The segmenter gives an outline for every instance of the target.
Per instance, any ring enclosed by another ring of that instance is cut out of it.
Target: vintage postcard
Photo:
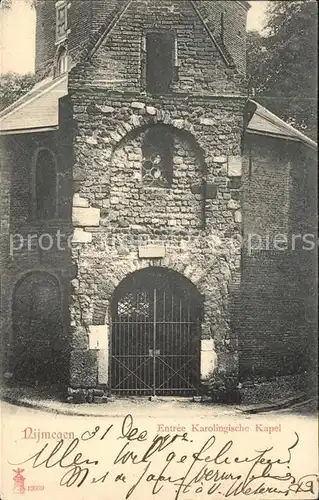
[[[0,499],[44,500],[58,498],[77,500],[204,500],[208,499],[311,500],[318,498],[317,337],[317,79],[317,3],[312,1],[178,0],[1,0],[0,21],[1,305],[1,449]]]

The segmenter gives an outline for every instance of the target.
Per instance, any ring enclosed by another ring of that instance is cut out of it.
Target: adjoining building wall
[[[45,76],[54,75],[54,68],[58,54],[59,47],[63,46],[67,48],[69,57],[73,63],[78,61],[87,44],[92,43],[99,35],[99,29],[108,25],[121,7],[123,0],[96,0],[92,1],[82,0],[75,0],[65,2],[68,7],[67,11],[68,22],[67,26],[68,30],[68,35],[66,40],[60,43],[56,38],[56,0],[38,0],[36,3],[36,74],[40,80]]]
[[[245,142],[242,197],[244,240],[242,255],[241,310],[241,321],[239,345],[240,355],[240,374],[243,379],[250,376],[264,376],[300,373],[308,370],[314,344],[314,324],[316,315],[314,308],[316,238],[314,201],[316,197],[314,158],[314,153],[299,144],[279,139],[256,136],[248,136]]]
[[[53,371],[53,379],[47,380],[44,367],[40,368],[40,362],[44,352],[49,352],[51,343],[61,355],[61,369],[64,373],[64,385],[68,378],[69,326],[69,284],[73,273],[68,244],[68,238],[72,238],[71,215],[72,165],[73,161],[70,120],[70,111],[67,100],[60,103],[61,126],[59,131],[34,134],[20,134],[3,137],[2,142],[6,156],[3,172],[6,178],[1,198],[5,210],[2,222],[3,232],[1,240],[2,272],[1,302],[2,308],[2,333],[3,373],[11,374],[14,380],[18,375],[19,367],[23,361],[31,372],[26,372],[22,383],[35,383],[38,379],[52,384],[57,373]],[[56,211],[52,217],[40,220],[36,212],[36,163],[39,152],[46,151],[53,158],[56,184]],[[35,343],[29,337],[41,328],[37,322],[46,318],[43,309],[46,299],[48,307],[47,319],[49,320],[50,298],[45,299],[45,291],[52,290],[52,317],[59,316],[54,311],[60,311],[61,318],[55,318],[61,327],[58,338],[54,340],[51,332],[43,333],[41,341]]]

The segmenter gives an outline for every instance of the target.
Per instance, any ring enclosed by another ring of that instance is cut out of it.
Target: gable
[[[179,75],[172,88],[173,92],[235,93],[238,86],[234,81],[233,63],[230,57],[218,43],[210,32],[208,27],[200,16],[194,2],[190,0],[161,0],[148,0],[147,5],[144,0],[128,0],[122,7],[112,22],[104,31],[88,55],[86,76],[91,83],[122,90],[140,90],[143,77],[143,70],[146,33],[154,31],[169,31],[176,37],[176,71]]]
[[[118,7],[117,11],[113,12],[107,16],[107,20],[101,24],[102,28],[100,36],[90,48],[87,53],[88,58],[92,58],[98,48],[108,35],[110,35],[112,30],[124,14],[132,2],[134,0],[122,0],[122,5],[120,9]],[[226,48],[221,41],[216,38],[213,34],[214,29],[212,30],[211,22],[208,21],[202,13],[199,5],[196,4],[194,0],[188,0],[191,4],[193,8],[198,16],[209,37],[215,46],[218,50],[221,56],[224,60],[227,66],[234,67],[234,63],[232,57],[229,53]]]

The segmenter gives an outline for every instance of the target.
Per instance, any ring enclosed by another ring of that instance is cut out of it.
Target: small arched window
[[[64,47],[60,52],[58,57],[57,68],[58,75],[61,75],[67,72],[68,70],[68,56],[67,51]]]
[[[146,130],[143,140],[142,147],[143,162],[142,165],[142,177],[144,185],[152,187],[168,187],[172,184],[173,166],[173,158],[174,138],[172,132],[164,125],[157,125]]]
[[[37,153],[35,168],[35,214],[37,219],[42,220],[47,220],[56,217],[57,199],[57,172],[55,159],[51,151],[47,149],[42,149]]]

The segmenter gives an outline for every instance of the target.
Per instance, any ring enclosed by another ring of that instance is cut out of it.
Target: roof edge
[[[68,73],[66,73],[54,79],[45,79],[40,82],[36,84],[25,94],[11,104],[5,108],[0,112],[0,119],[4,118],[30,102],[34,99],[40,96],[51,87],[53,88],[65,79],[66,81],[68,77]]]
[[[246,11],[250,10],[251,6],[251,5],[248,0],[235,0],[237,1],[235,2],[239,4],[246,9]]]
[[[257,114],[275,125],[282,127],[287,133],[287,135],[283,134],[278,134],[278,137],[286,137],[287,139],[291,138],[296,139],[314,149],[318,149],[318,144],[314,141],[291,125],[286,122],[270,111],[266,108],[261,105],[257,102],[251,99],[248,99],[248,103],[254,105],[255,109],[249,121],[250,122],[254,114]],[[253,133],[253,128],[248,130],[249,133]],[[249,128],[249,123],[248,124],[247,128]]]
[[[211,31],[200,12],[194,0],[189,0],[194,10],[198,16],[204,27],[209,37],[219,52],[224,61],[227,66],[227,67],[234,68],[236,67],[232,57],[217,40],[216,38]]]
[[[53,126],[37,127],[24,128],[16,129],[4,130],[4,131],[0,129],[0,137],[12,135],[17,135],[35,133],[45,132],[49,132],[54,131],[59,129],[59,126],[57,126],[51,125]]]
[[[125,4],[122,7],[115,15],[107,26],[103,30],[97,41],[95,43],[93,47],[89,49],[88,53],[86,55],[85,59],[90,59],[94,55],[101,45],[105,40],[112,32],[113,30],[121,19],[124,14],[131,4],[133,0],[127,0]]]

